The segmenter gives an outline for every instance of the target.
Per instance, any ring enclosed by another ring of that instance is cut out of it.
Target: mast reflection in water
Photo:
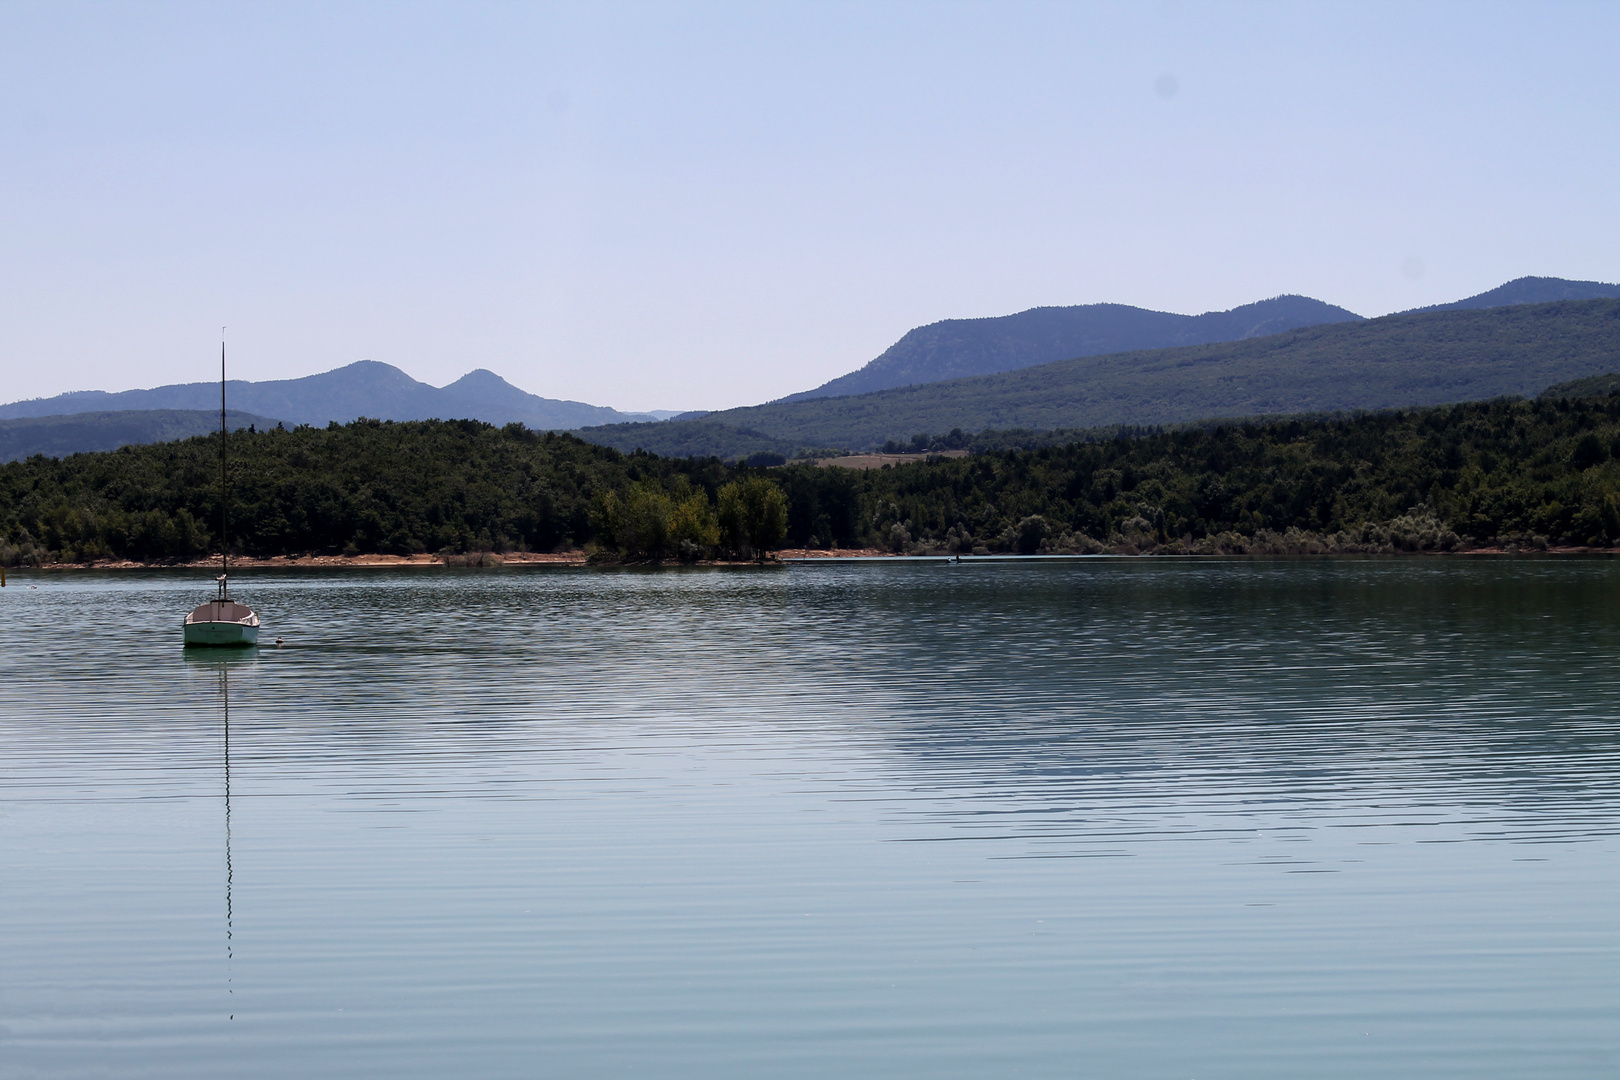
[[[219,666],[222,710],[223,750],[223,788],[226,880],[225,889],[227,980],[227,995],[234,1000],[234,957],[232,897],[231,812],[229,665],[222,662]],[[227,1019],[234,1020],[234,1005]]]
[[[199,666],[210,666],[216,669],[220,704],[222,759],[222,791],[224,831],[226,982],[228,998],[228,1020],[234,1020],[234,930],[232,838],[230,680],[231,667],[256,660],[256,648],[245,655],[237,654],[230,657],[211,657],[207,660],[194,659],[189,661]]]

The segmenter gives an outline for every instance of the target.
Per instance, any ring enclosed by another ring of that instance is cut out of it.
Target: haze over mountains
[[[367,360],[301,379],[230,383],[230,406],[252,416],[320,426],[365,416],[385,420],[470,418],[497,424],[519,422],[535,430],[577,430],[590,441],[669,454],[791,453],[811,447],[864,448],[927,431],[1011,426],[1037,428],[1163,423],[1256,413],[1435,403],[1503,393],[1534,393],[1552,382],[1620,370],[1620,350],[1568,303],[1620,298],[1617,284],[1526,276],[1470,298],[1373,320],[1309,297],[1288,295],[1194,317],[1115,304],[1038,308],[1003,317],[946,320],[912,330],[868,365],[816,388],[765,405],[708,413],[633,413],[530,394],[481,368],[440,389],[418,381],[387,364]],[[9,455],[75,452],[205,430],[202,417],[218,412],[218,383],[203,382],[113,393],[87,391],[0,405],[0,419],[41,418],[4,436]],[[1551,303],[1533,334],[1512,318],[1515,353],[1490,337],[1497,323],[1420,323],[1393,334],[1390,321]],[[1461,355],[1446,333],[1461,334],[1472,354]],[[1322,338],[1327,352],[1303,344]]]
[[[1245,340],[1310,326],[1361,320],[1363,316],[1309,297],[1285,295],[1219,312],[1190,316],[1115,304],[1033,308],[1013,315],[971,319],[949,319],[913,329],[868,365],[816,388],[781,398],[782,402],[858,394],[897,387],[1009,371],[1060,360],[1115,353]],[[1524,277],[1460,301],[1417,309],[1423,311],[1487,308],[1530,303],[1620,297],[1620,285],[1540,277]]]
[[[866,449],[923,433],[1009,429],[1051,430],[1185,423],[1208,419],[1441,404],[1538,393],[1552,384],[1620,370],[1620,298],[1475,309],[1431,311],[1309,327],[1241,341],[1083,357],[986,375],[899,387],[856,396],[778,402],[653,425],[619,425],[580,431],[582,437],[628,451],[638,447],[664,455],[744,456],[763,452],[789,454],[812,448]]]
[[[325,373],[294,379],[257,382],[233,380],[227,384],[230,407],[291,424],[346,423],[362,416],[386,420],[473,418],[500,425],[518,421],[533,429],[567,429],[594,424],[656,420],[670,414],[635,414],[573,401],[543,398],[519,389],[493,373],[480,368],[441,389],[418,381],[391,365],[365,359]],[[119,392],[81,391],[0,406],[0,419],[128,410],[218,410],[219,383],[201,382]]]
[[[1041,307],[1006,316],[974,319],[950,319],[913,329],[876,359],[859,369],[815,388],[779,400],[789,402],[866,393],[890,388],[1007,371],[1065,359],[1156,348],[1176,347],[1255,338],[1307,326],[1359,320],[1363,317],[1342,308],[1303,296],[1285,295],[1224,311],[1189,316],[1109,303],[1064,307]]]

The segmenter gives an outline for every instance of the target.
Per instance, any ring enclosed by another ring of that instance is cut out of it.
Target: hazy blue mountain
[[[604,416],[641,420],[655,420],[660,418],[656,413],[626,414],[610,408],[563,400],[545,398],[523,391],[487,369],[477,369],[438,391],[449,399],[466,403],[466,411],[453,413],[455,417],[470,417],[498,424],[521,422],[532,429],[568,429],[584,425],[617,422],[617,420],[598,420],[593,417]],[[440,412],[438,418],[448,418],[451,414]]]
[[[1607,298],[1620,298],[1620,285],[1544,277],[1523,277],[1506,283],[1491,290],[1462,300],[1415,309],[1411,313],[1446,310],[1480,309],[1522,304]]]
[[[860,450],[925,433],[1017,428],[1043,430],[1182,423],[1215,418],[1429,405],[1536,393],[1553,384],[1613,371],[1620,352],[1620,298],[1407,314],[1304,328],[1256,339],[1069,359],[1005,372],[889,389],[862,395],[765,404],[652,425],[617,425],[579,431],[581,437],[628,451],[640,447],[659,454],[741,456],[758,452],[837,447]]]
[[[362,416],[383,420],[476,419],[498,424],[518,421],[533,429],[568,429],[586,425],[654,419],[653,414],[634,414],[578,402],[544,398],[522,391],[490,372],[480,369],[441,389],[418,381],[391,365],[374,361],[359,361],[328,372],[296,379],[255,382],[236,380],[227,384],[230,405],[255,414],[276,417],[288,423],[323,426],[332,421],[344,423]],[[119,392],[85,391],[0,405],[0,419],[139,410],[218,410],[219,383],[201,382]]]
[[[1113,304],[1036,308],[1003,317],[946,320],[914,329],[864,367],[814,389],[780,399],[785,402],[864,393],[890,388],[1009,371],[1059,360],[1155,348],[1187,346],[1261,337],[1300,327],[1361,320],[1358,314],[1308,297],[1285,295],[1224,311],[1191,316]]]
[[[212,410],[132,410],[70,414],[0,420],[0,461],[15,461],[38,454],[61,458],[74,453],[113,450],[125,445],[170,441],[219,431],[220,417],[217,408]],[[232,431],[255,425],[262,429],[275,427],[276,419],[230,410],[227,418]]]
[[[1114,304],[1037,308],[1002,317],[946,320],[912,330],[877,358],[861,368],[814,389],[785,397],[783,402],[866,393],[884,389],[1015,370],[1064,359],[1151,349],[1239,341],[1317,325],[1355,321],[1361,318],[1348,310],[1303,296],[1286,295],[1224,311],[1188,316]],[[1523,304],[1620,297],[1620,285],[1542,277],[1523,277],[1473,297],[1403,313],[1499,307]]]

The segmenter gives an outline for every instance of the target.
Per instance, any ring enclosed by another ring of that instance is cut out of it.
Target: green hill
[[[347,425],[235,432],[230,439],[231,536],[235,550],[254,555],[343,550],[394,553],[451,550],[549,549],[592,537],[589,512],[592,495],[648,478],[661,481],[677,474],[711,494],[730,473],[716,461],[672,462],[643,455],[628,456],[558,433],[539,434],[515,423],[499,428],[473,420],[396,422],[360,420]],[[0,561],[190,558],[210,550],[219,518],[219,435],[54,458],[40,457],[0,464]]]
[[[869,449],[922,432],[1019,428],[1040,430],[1182,423],[1211,418],[1394,408],[1534,394],[1550,385],[1620,368],[1620,299],[1601,299],[1398,315],[1357,322],[1320,325],[1247,341],[1086,357],[1001,373],[845,397],[774,403],[713,413],[693,420],[586,428],[577,433],[599,444],[677,456],[714,454],[730,458],[765,451],[791,454],[803,448]]]

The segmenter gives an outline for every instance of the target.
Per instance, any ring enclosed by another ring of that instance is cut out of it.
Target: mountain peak
[[[587,426],[641,420],[649,417],[583,403],[544,398],[522,391],[488,369],[477,369],[443,389],[419,381],[390,364],[367,359],[303,378],[257,382],[231,380],[231,407],[294,424],[324,425],[332,421],[347,422],[362,416],[383,420],[471,418],[497,424],[519,422],[538,430],[564,430]],[[115,393],[80,392],[0,406],[0,418],[30,417],[98,411],[218,409],[219,383],[191,383]]]
[[[1526,276],[1508,282],[1491,290],[1457,301],[1414,309],[1406,314],[1433,311],[1490,308],[1523,304],[1596,299],[1620,298],[1620,285],[1591,281],[1580,281],[1549,277]]]
[[[445,391],[471,397],[477,397],[493,393],[498,395],[521,394],[526,393],[489,369],[479,368],[471,371],[441,389]]]
[[[866,393],[884,389],[1015,370],[1066,359],[1131,351],[1242,340],[1314,325],[1361,320],[1362,316],[1325,302],[1298,295],[1281,295],[1228,310],[1190,316],[1110,303],[1032,308],[1009,316],[946,320],[914,329],[865,367],[811,390],[781,399],[790,401]]]

